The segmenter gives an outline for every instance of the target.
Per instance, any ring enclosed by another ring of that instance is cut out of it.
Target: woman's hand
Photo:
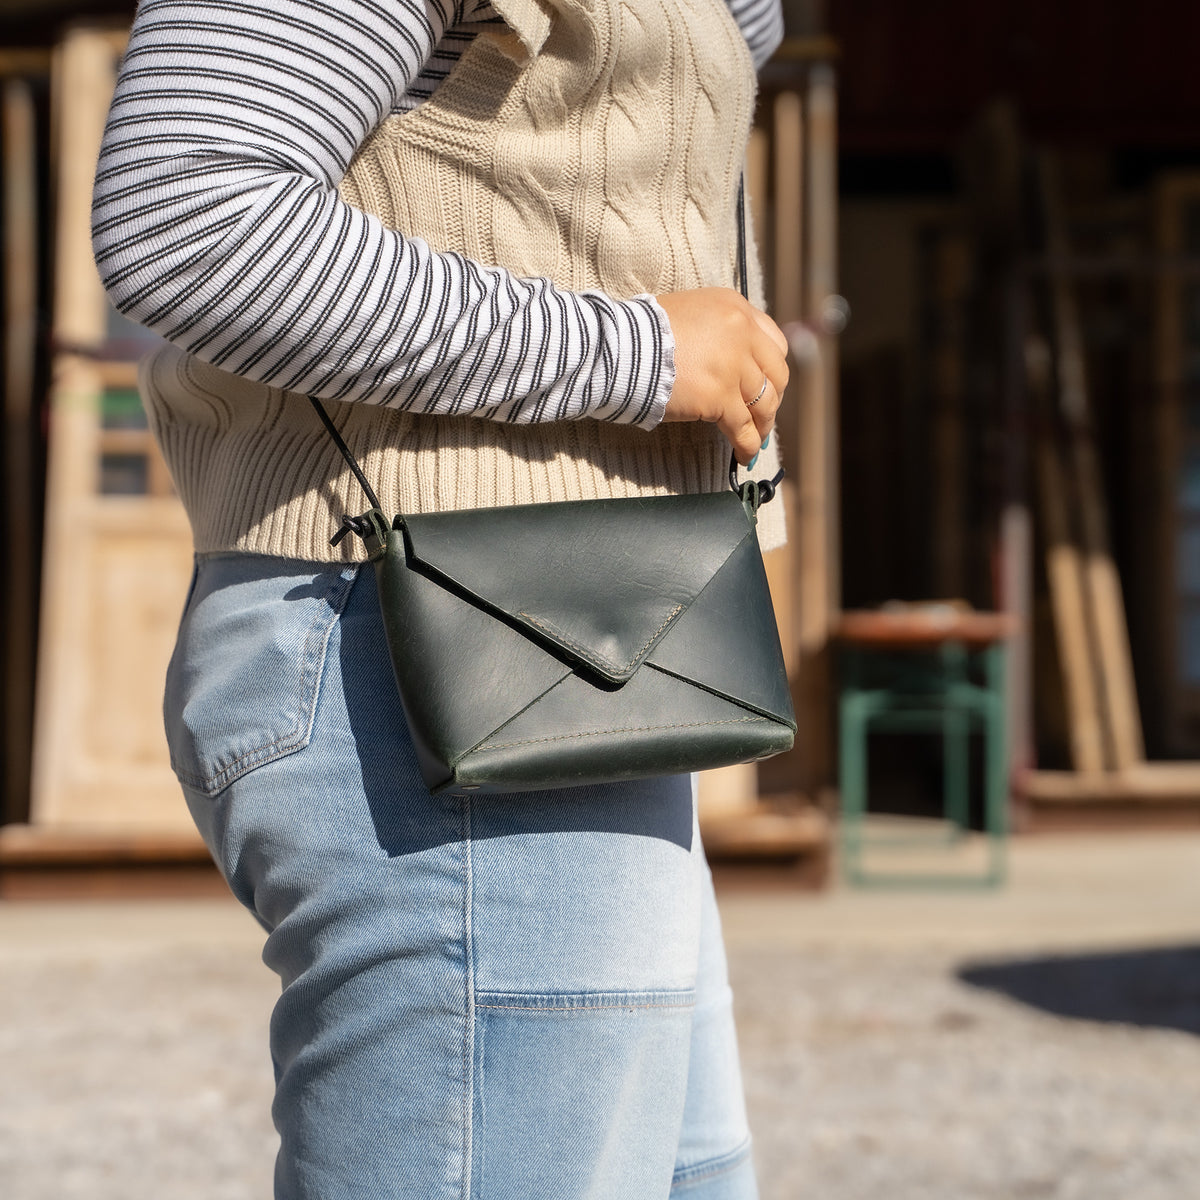
[[[676,379],[663,418],[667,421],[706,421],[715,423],[730,443],[739,462],[747,465],[757,454],[774,426],[778,406],[789,377],[786,338],[774,321],[748,303],[738,292],[724,288],[705,288],[661,295],[655,298],[667,314],[675,344]]]

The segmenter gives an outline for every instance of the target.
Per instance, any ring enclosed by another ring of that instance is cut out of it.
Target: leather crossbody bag
[[[352,532],[361,537],[375,570],[387,644],[400,696],[425,783],[431,792],[513,792],[680,773],[760,759],[791,748],[796,728],[785,668],[756,530],[757,508],[773,498],[779,479],[738,483],[736,460],[730,464],[730,489],[719,493],[578,501],[389,517],[321,404],[312,398],[318,414],[367,495],[370,511],[345,520],[334,541]],[[739,194],[739,267],[745,295],[744,202]]]

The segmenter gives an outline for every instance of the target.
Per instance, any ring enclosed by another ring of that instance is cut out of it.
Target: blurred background
[[[1194,1197],[1200,1144],[1188,1114],[1200,1097],[1200,198],[1200,8],[1180,0],[1005,1],[789,0],[787,41],[763,74],[746,178],[771,309],[791,339],[794,380],[781,417],[790,541],[768,564],[800,728],[789,756],[704,777],[701,815],[725,915],[765,1197]],[[8,574],[0,599],[4,688],[0,710],[0,1044],[9,1084],[0,1100],[0,1177],[6,1197],[252,1197],[268,1191],[271,1145],[265,1025],[274,984],[256,960],[258,929],[229,903],[180,802],[161,736],[159,689],[190,572],[190,535],[136,396],[136,361],[152,340],[107,305],[90,260],[88,222],[92,169],[132,3],[0,0],[4,461],[0,507]]]

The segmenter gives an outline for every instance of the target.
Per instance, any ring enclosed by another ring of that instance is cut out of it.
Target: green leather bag
[[[363,538],[375,570],[390,658],[425,782],[431,791],[520,791],[685,772],[759,759],[791,748],[796,730],[786,673],[755,527],[755,511],[771,484],[750,482],[733,491],[698,495],[581,501],[386,518],[377,506],[349,523]]]
[[[796,729],[786,673],[755,527],[758,507],[773,497],[779,480],[739,483],[731,460],[729,491],[696,495],[578,501],[387,518],[362,471],[319,402],[312,399],[319,416],[362,486],[372,507],[363,517],[347,517],[333,541],[352,531],[362,537],[375,570],[388,647],[401,700],[426,784],[431,791],[520,791],[680,773],[761,759],[791,748]]]

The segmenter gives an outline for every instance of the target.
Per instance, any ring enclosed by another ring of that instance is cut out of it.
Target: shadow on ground
[[[1171,1029],[1200,1035],[1200,946],[1031,958],[1024,960],[972,964],[959,970],[958,976],[965,984],[1006,995],[1024,1004],[1067,1018]]]

